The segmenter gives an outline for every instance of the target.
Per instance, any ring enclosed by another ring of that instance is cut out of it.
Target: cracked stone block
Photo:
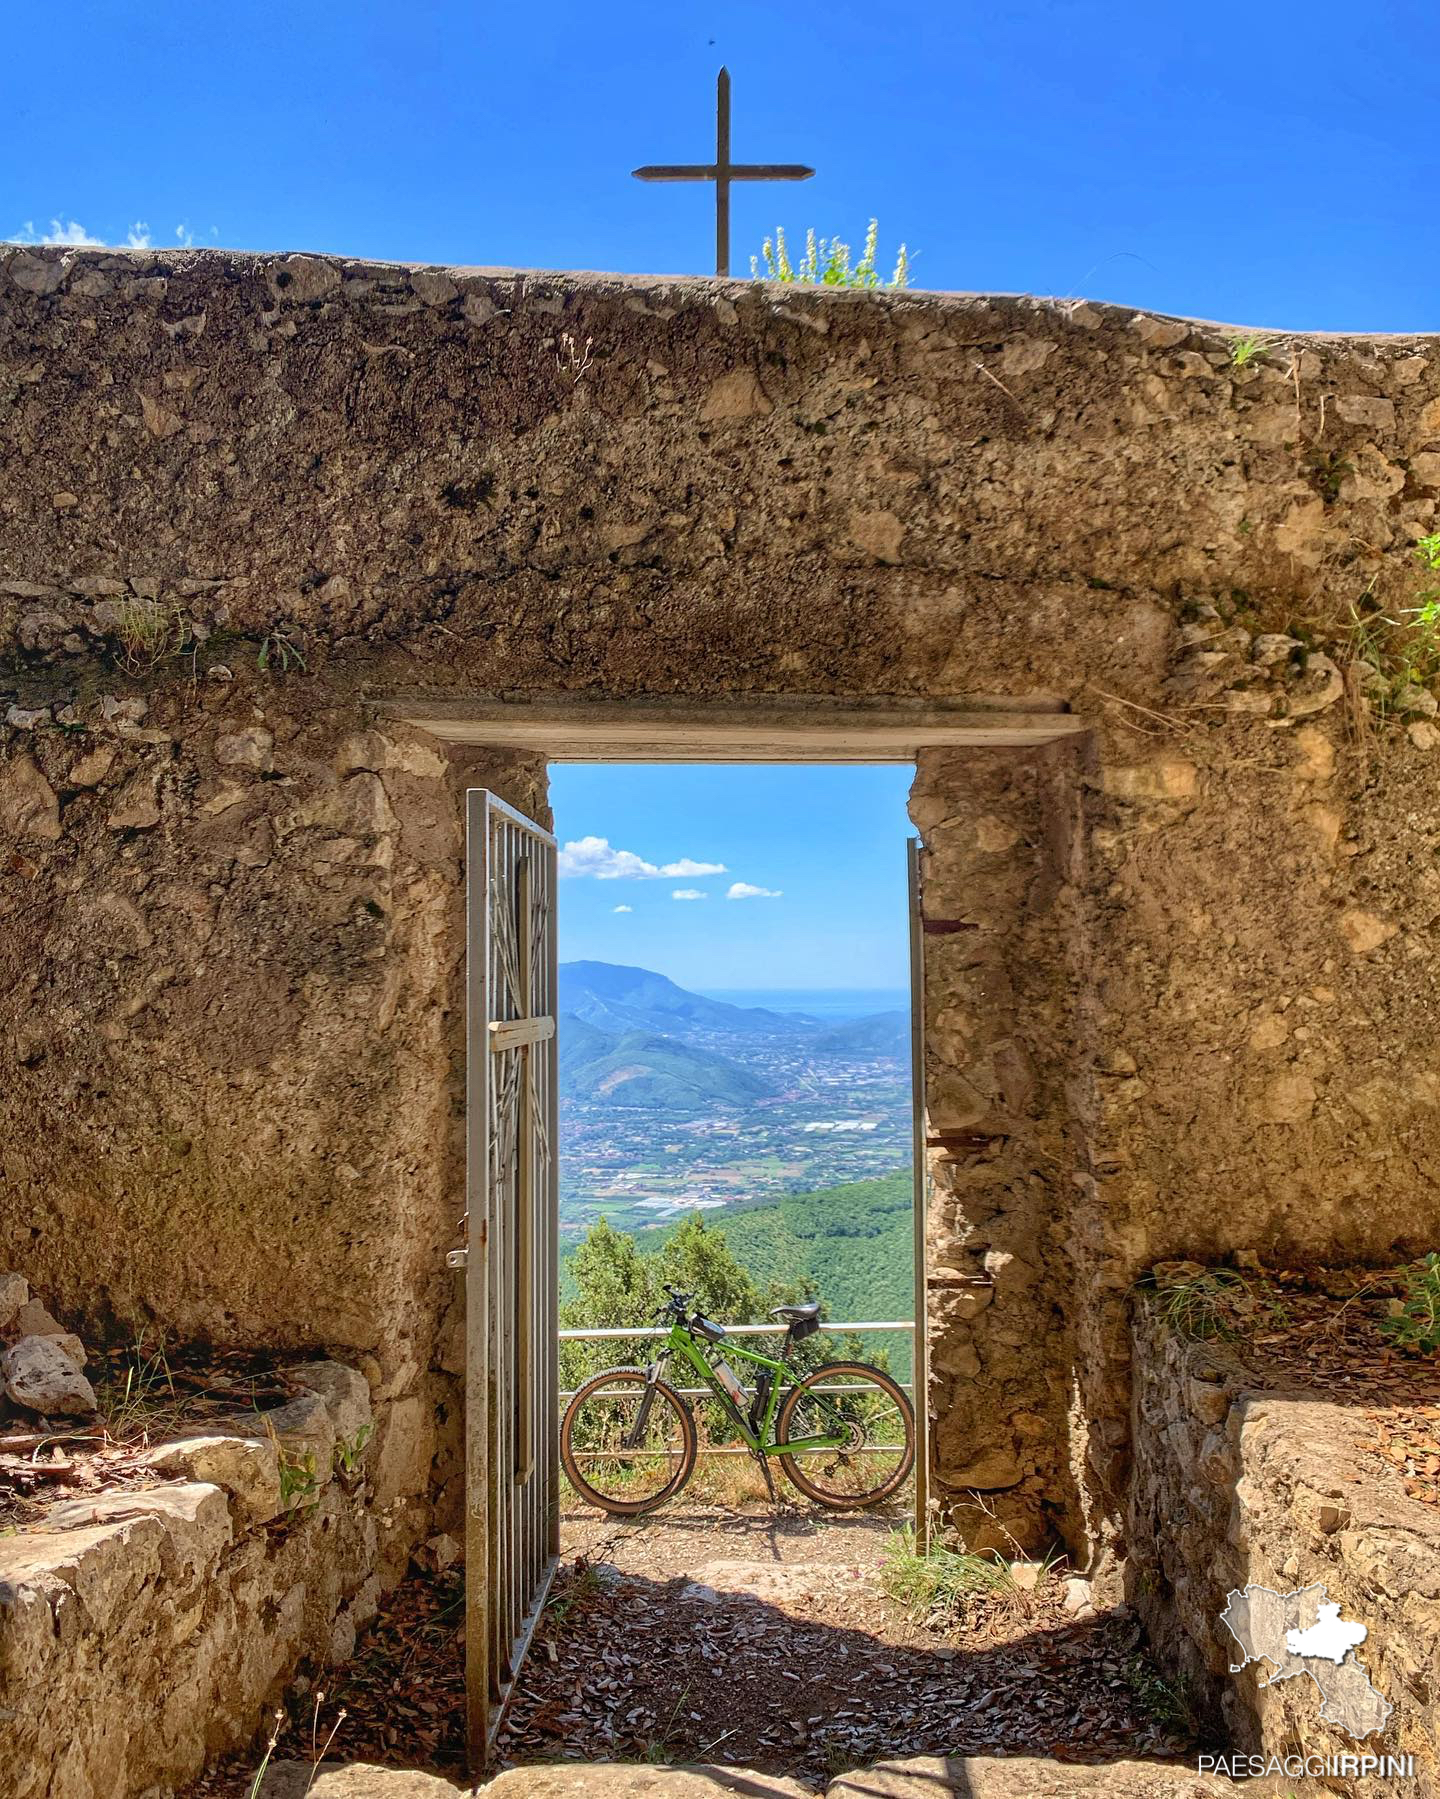
[[[278,1450],[274,1443],[230,1434],[202,1434],[161,1445],[137,1457],[137,1466],[186,1480],[209,1483],[224,1490],[240,1520],[252,1524],[264,1523],[282,1511]]]
[[[59,1338],[34,1335],[23,1337],[0,1357],[0,1372],[6,1393],[13,1403],[44,1416],[89,1416],[96,1411],[96,1393]]]
[[[287,1370],[290,1378],[322,1399],[331,1420],[338,1443],[353,1446],[361,1433],[373,1425],[369,1384],[358,1370],[338,1362],[326,1360],[301,1365]]]
[[[813,1790],[787,1777],[758,1773],[747,1768],[711,1765],[666,1768],[615,1764],[527,1766],[506,1771],[484,1788],[488,1799],[551,1799],[639,1799],[707,1799],[723,1793],[749,1795],[751,1799],[807,1799]]]

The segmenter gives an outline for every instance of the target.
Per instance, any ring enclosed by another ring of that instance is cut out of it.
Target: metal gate
[[[472,1770],[481,1771],[556,1566],[558,1553],[557,1246],[556,846],[554,837],[485,790],[467,792],[467,1246],[456,1258],[466,1269],[466,1637],[467,1732]]]
[[[930,1477],[931,1435],[929,1426],[927,1225],[930,1194],[925,1086],[925,1029],[924,932],[922,893],[922,842],[911,838],[907,845],[911,1029],[914,1318],[911,1388],[916,1430],[915,1480],[915,1536],[918,1553],[929,1554],[931,1539]]]

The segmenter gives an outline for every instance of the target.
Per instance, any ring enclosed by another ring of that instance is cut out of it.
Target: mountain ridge
[[[611,1034],[572,1014],[562,1013],[559,1020],[561,1095],[565,1098],[652,1110],[691,1111],[715,1105],[747,1106],[772,1096],[771,1086],[750,1070],[720,1053],[657,1032],[640,1030]]]
[[[819,1028],[819,1021],[802,1014],[783,1014],[759,1007],[749,1008],[709,999],[683,988],[667,977],[639,967],[584,960],[559,964],[558,1011],[602,1030],[618,1034],[637,1029],[676,1035],[699,1031],[740,1036],[800,1036]]]

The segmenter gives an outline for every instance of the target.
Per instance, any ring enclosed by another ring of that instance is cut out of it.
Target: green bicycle
[[[668,1300],[658,1317],[671,1327],[658,1355],[647,1368],[615,1368],[593,1376],[575,1392],[561,1425],[561,1459],[570,1482],[586,1502],[615,1515],[636,1515],[652,1510],[680,1492],[693,1473],[699,1449],[695,1420],[682,1395],[661,1376],[668,1358],[676,1357],[699,1375],[761,1467],[772,1499],[775,1491],[768,1458],[775,1457],[800,1493],[826,1507],[846,1509],[870,1507],[892,1496],[906,1479],[914,1459],[914,1420],[910,1400],[889,1374],[863,1363],[830,1362],[795,1380],[788,1358],[792,1346],[820,1329],[819,1303],[775,1307],[771,1314],[787,1331],[779,1360],[729,1342],[725,1353],[755,1366],[753,1399],[725,1360],[713,1359],[706,1346],[725,1342],[726,1328],[692,1312],[693,1297],[667,1287]]]

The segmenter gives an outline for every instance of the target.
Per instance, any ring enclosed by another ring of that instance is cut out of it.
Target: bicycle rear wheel
[[[649,1384],[644,1370],[621,1368],[599,1373],[579,1388],[566,1411],[561,1428],[560,1453],[566,1476],[584,1501],[615,1515],[636,1515],[652,1510],[680,1491],[693,1471],[698,1448],[694,1421],[680,1396],[664,1380]]]
[[[777,1444],[784,1445],[814,1438],[830,1439],[824,1447],[800,1448],[779,1457],[788,1478],[808,1498],[833,1509],[861,1508],[877,1504],[895,1494],[910,1472],[915,1452],[914,1414],[907,1395],[889,1375],[867,1364],[833,1363],[814,1370],[790,1389],[781,1407],[776,1426]]]

